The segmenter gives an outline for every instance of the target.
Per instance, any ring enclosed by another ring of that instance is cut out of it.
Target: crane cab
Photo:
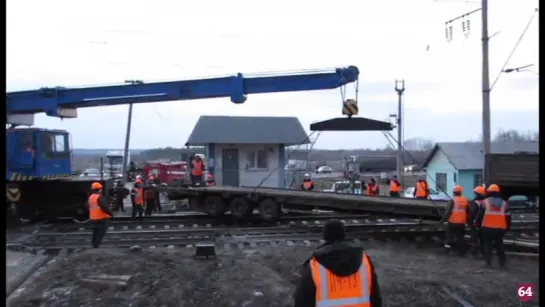
[[[11,128],[6,130],[7,162],[7,168],[6,175],[8,181],[20,181],[36,179],[48,179],[69,176],[71,175],[71,160],[70,139],[68,131],[58,130],[51,130],[32,128]]]

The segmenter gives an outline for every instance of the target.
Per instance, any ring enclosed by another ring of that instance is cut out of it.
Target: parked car
[[[319,167],[316,171],[317,174],[331,174],[332,172],[332,168],[328,166],[323,166]]]
[[[86,169],[81,175],[80,173],[80,177],[101,177],[100,170],[92,168],[89,169]],[[104,175],[105,175],[104,171],[103,174]]]
[[[450,200],[451,198],[444,192],[438,192],[430,188],[429,191],[429,198],[432,200]],[[415,187],[409,187],[404,191],[403,196],[403,197],[408,198],[414,198],[414,195]]]
[[[535,212],[539,210],[538,200],[530,198],[524,195],[514,195],[510,197],[507,201],[511,210],[516,211],[530,211]]]

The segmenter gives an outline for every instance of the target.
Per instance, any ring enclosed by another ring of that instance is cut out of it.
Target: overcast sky
[[[470,16],[471,31],[467,37],[463,33],[460,20],[453,23],[453,39],[450,43],[445,40],[445,21],[478,8],[481,1],[445,0],[392,0],[370,1],[278,0],[272,1],[224,0],[190,1],[182,0],[130,1],[7,0],[7,91],[34,89],[45,86],[62,86],[118,83],[128,79],[155,81],[243,73],[336,67],[355,65],[360,68],[360,115],[381,121],[397,110],[397,98],[394,88],[394,79],[406,79],[405,106],[405,138],[418,137],[442,141],[461,141],[477,138],[481,133],[481,75],[480,12]],[[184,144],[200,115],[279,116],[297,116],[307,131],[311,122],[341,116],[341,98],[338,90],[252,95],[244,105],[233,105],[228,98],[134,105],[132,148],[178,147]],[[492,93],[492,132],[499,129],[538,130],[538,74],[531,72],[502,74]],[[37,127],[64,129],[71,132],[74,148],[123,148],[128,106],[121,106],[80,109],[77,119],[61,120],[41,114],[34,121]],[[538,4],[538,0],[490,0],[490,34],[499,33],[490,40],[491,82],[495,79]],[[380,132],[323,132],[315,147],[328,149],[374,147],[383,147],[388,143]],[[508,65],[512,67],[534,64],[533,70],[538,71],[538,14]],[[346,95],[354,95],[350,85]]]

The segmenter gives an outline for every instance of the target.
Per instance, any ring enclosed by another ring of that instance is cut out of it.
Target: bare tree
[[[534,131],[520,132],[513,129],[508,130],[499,130],[494,138],[494,142],[518,142],[539,141],[539,132]]]
[[[432,149],[434,145],[434,143],[432,140],[420,138],[409,138],[404,141],[404,145],[402,146],[406,149],[404,150],[415,151],[426,151]]]

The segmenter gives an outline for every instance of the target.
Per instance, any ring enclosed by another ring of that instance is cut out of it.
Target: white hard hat
[[[142,179],[142,176],[141,175],[137,175],[136,178],[137,179]]]
[[[305,177],[310,177],[310,174],[309,173],[305,173],[304,176]]]

